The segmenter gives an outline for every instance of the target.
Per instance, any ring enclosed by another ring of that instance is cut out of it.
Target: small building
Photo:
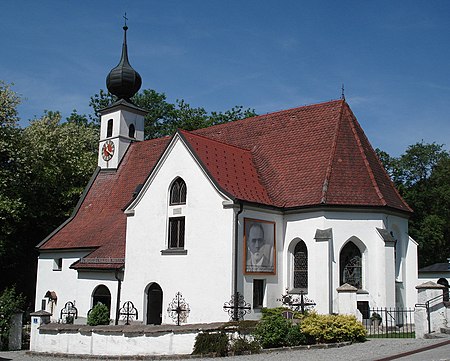
[[[448,258],[448,263],[436,263],[432,265],[424,267],[418,270],[418,274],[419,282],[422,283],[428,282],[430,281],[441,285],[446,287],[443,292],[444,292],[444,301],[449,301],[449,296],[450,270],[450,258]]]
[[[237,292],[249,303],[252,311],[246,319],[258,319],[262,307],[278,307],[283,293],[304,294],[315,303],[318,313],[337,312],[337,288],[346,283],[357,288],[358,307],[365,314],[368,307],[413,307],[416,299],[417,271],[417,243],[408,235],[408,219],[412,211],[396,190],[347,102],[342,99],[285,110],[192,131],[178,130],[172,137],[144,140],[144,111],[129,100],[140,89],[141,77],[129,64],[125,32],[121,62],[108,74],[107,87],[119,100],[101,112],[98,166],[71,217],[39,244],[36,308],[50,312],[54,320],[60,319],[63,307],[69,300],[77,309],[79,320],[99,301],[110,307],[111,319],[116,319],[119,308],[127,301],[131,301],[138,312],[137,322],[148,324],[172,323],[167,306],[179,291],[190,307],[189,323],[225,321],[230,317],[222,308]]]

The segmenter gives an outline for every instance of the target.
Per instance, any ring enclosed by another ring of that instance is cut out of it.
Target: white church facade
[[[35,309],[51,312],[53,321],[59,320],[66,302],[72,302],[78,310],[78,323],[86,317],[89,310],[99,301],[108,305],[111,319],[118,319],[118,311],[126,301],[131,301],[137,311],[137,322],[148,324],[173,323],[167,307],[179,291],[189,305],[188,323],[200,323],[230,320],[223,307],[237,291],[250,305],[251,311],[245,319],[258,319],[262,307],[278,307],[283,293],[304,294],[316,304],[315,309],[320,313],[337,313],[337,287],[347,283],[357,288],[358,307],[362,313],[369,307],[413,307],[416,299],[417,271],[417,243],[408,236],[408,219],[412,211],[397,192],[347,103],[342,99],[268,114],[192,131],[179,130],[172,137],[144,140],[144,110],[133,105],[130,100],[140,87],[141,77],[129,66],[125,38],[121,62],[108,76],[107,88],[120,99],[101,113],[101,123],[98,167],[70,218],[39,244],[38,272]]]

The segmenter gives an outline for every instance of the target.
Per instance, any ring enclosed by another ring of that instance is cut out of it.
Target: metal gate
[[[368,337],[377,338],[415,338],[414,317],[414,309],[390,308],[370,308],[367,316],[363,321],[368,333]]]

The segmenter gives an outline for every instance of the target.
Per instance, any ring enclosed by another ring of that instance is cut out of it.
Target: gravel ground
[[[367,342],[354,344],[337,348],[319,349],[315,348],[311,349],[292,350],[284,351],[275,350],[271,352],[252,355],[228,357],[223,359],[229,361],[277,361],[282,358],[285,361],[326,361],[330,360],[335,361],[358,361],[362,360],[367,361],[372,360],[372,361],[437,344],[450,340],[450,337],[436,339],[371,339]],[[81,357],[73,358],[66,358],[54,356],[39,356],[27,354],[24,350],[15,352],[0,352],[0,361],[14,360],[21,361],[55,361],[60,359],[73,360],[107,360],[107,358],[85,358]],[[399,360],[444,361],[450,361],[450,344],[428,351],[422,352],[418,354],[396,359]],[[221,360],[221,358],[204,358],[203,361],[216,361]],[[187,360],[193,361],[197,359],[190,358],[190,359],[177,358],[178,361]],[[124,357],[120,360],[126,360]],[[153,358],[146,358],[149,360]]]

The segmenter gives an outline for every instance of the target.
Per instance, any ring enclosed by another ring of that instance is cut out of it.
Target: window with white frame
[[[184,249],[185,227],[185,217],[170,217],[169,220],[169,238],[168,243],[169,249]]]

